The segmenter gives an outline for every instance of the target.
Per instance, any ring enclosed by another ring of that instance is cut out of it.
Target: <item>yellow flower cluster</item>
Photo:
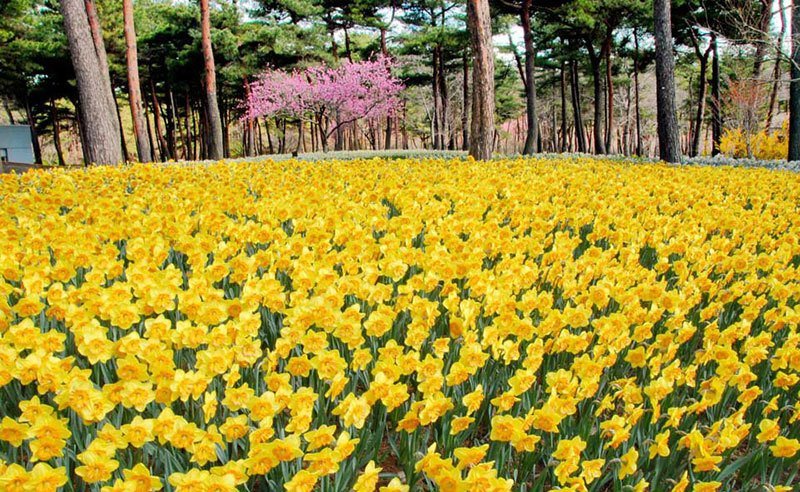
[[[800,480],[800,174],[762,170],[638,165],[589,159],[519,160],[490,162],[424,160],[254,163],[119,167],[0,176],[0,490],[205,491],[251,490],[393,492],[420,490],[483,492],[522,490],[792,490]]]
[[[738,128],[726,129],[721,137],[720,144],[720,149],[722,153],[730,157],[739,158],[745,158],[750,157],[763,160],[785,160],[788,156],[788,120],[779,128],[771,132],[762,130],[751,135]]]

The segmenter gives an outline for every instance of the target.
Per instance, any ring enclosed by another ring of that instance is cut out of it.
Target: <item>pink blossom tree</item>
[[[278,70],[265,70],[251,87],[247,103],[246,119],[267,116],[276,116],[297,119],[302,126],[302,121],[313,121],[317,126],[324,151],[327,151],[327,141],[333,133],[344,125],[361,120],[376,120],[394,115],[402,106],[401,93],[405,85],[391,73],[395,65],[390,58],[382,56],[373,60],[358,62],[344,62],[340,67],[317,66],[290,72]]]

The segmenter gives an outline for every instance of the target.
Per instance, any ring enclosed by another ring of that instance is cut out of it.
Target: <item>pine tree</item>
[[[657,127],[660,158],[667,162],[681,162],[680,141],[675,102],[675,65],[671,27],[670,5],[668,0],[654,0],[654,29],[656,53],[657,109]]]
[[[791,60],[791,74],[790,91],[789,114],[789,142],[788,161],[796,161],[800,160],[800,6],[793,2],[792,5],[791,28],[791,47],[792,51]]]
[[[123,0],[124,29],[126,44],[126,54],[129,100],[138,155],[140,162],[149,162],[153,160],[147,133],[146,121],[144,115],[139,76],[137,42],[134,21],[132,0]]]
[[[93,40],[85,5],[82,0],[61,0],[61,9],[65,30],[68,40],[78,88],[80,119],[82,124],[85,158],[87,163],[106,164],[117,164],[123,161],[120,138],[120,131],[113,100],[113,96],[108,73],[104,74],[102,70],[105,51],[101,42],[98,47]]]
[[[200,0],[201,14],[202,49],[204,62],[206,106],[208,118],[208,158],[214,160],[223,159],[223,132],[217,96],[216,70],[211,39],[211,30],[209,0]]]
[[[490,9],[487,0],[468,0],[468,20],[473,58],[473,80],[471,133],[470,138],[469,155],[478,160],[486,160],[491,159],[494,142],[495,129],[494,124],[494,55],[492,37]]]

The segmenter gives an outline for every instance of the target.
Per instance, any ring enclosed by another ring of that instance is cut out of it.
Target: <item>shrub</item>
[[[726,130],[721,137],[720,148],[721,152],[728,156],[738,158],[752,158],[768,160],[779,159],[786,159],[788,155],[788,130],[785,123],[781,128],[776,131],[769,133],[762,131],[750,136],[740,129],[736,128]]]

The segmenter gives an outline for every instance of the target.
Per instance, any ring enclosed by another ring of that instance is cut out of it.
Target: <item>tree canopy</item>
[[[334,129],[334,148],[396,147],[467,148],[473,61],[467,22],[467,4],[461,0],[378,1],[298,0],[214,1],[210,3],[211,43],[215,65],[216,94],[223,131],[224,156],[323,148],[316,121],[302,134],[295,114],[264,112],[248,123],[244,118],[248,93],[265,70],[291,73],[370,62],[381,56],[392,58],[392,75],[403,83],[402,108],[378,118],[341,125],[322,123]],[[495,0],[490,2],[495,59],[495,150],[501,152],[580,150],[599,153],[656,154],[653,3],[636,0]],[[740,148],[743,142],[772,135],[779,147],[788,104],[788,53],[779,31],[785,2],[776,10],[762,0],[671,1],[672,27],[676,58],[677,116],[683,154],[725,152],[723,137],[741,135],[728,149]],[[9,0],[0,4],[0,92],[4,121],[31,124],[44,161],[80,163],[82,138],[77,85],[57,0]],[[198,1],[135,0],[133,4],[144,120],[156,159],[194,159],[208,156],[210,123],[202,44],[201,11]],[[118,107],[125,108],[129,93],[122,7],[116,0],[94,0],[101,25],[111,84]],[[746,126],[729,102],[745,82],[760,88]],[[118,111],[127,156],[135,159],[131,118],[127,111]],[[534,121],[536,146],[525,145]],[[529,20],[520,15],[527,5]],[[748,142],[745,153],[754,153]]]

